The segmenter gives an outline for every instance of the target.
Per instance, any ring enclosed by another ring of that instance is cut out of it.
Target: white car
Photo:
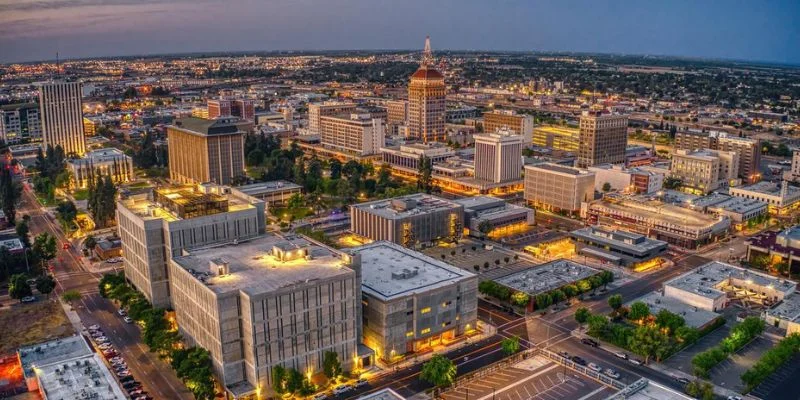
[[[112,345],[109,343],[104,343],[99,345],[98,344],[98,348],[102,350],[112,349]]]
[[[95,342],[96,341],[100,343],[108,343],[109,341],[110,340],[106,337],[104,336],[100,336],[96,338],[95,337]]]
[[[620,378],[620,374],[614,370],[609,368],[605,370],[604,373],[608,376],[615,379],[619,379]]]
[[[125,310],[121,309],[117,311],[117,314],[120,316],[126,316],[127,314]]]
[[[341,385],[343,386],[336,387],[333,391],[334,395],[338,395],[337,396],[348,392],[352,390],[353,388],[349,385]]]
[[[640,360],[632,358],[630,358],[629,361],[630,362],[635,365],[642,365],[642,362]]]
[[[100,328],[100,326],[95,324],[96,325],[92,325],[88,327],[88,330],[99,330]]]
[[[589,363],[587,367],[592,370],[599,373],[603,371],[602,367],[594,363]]]
[[[624,359],[628,359],[628,355],[622,352],[615,352],[614,355],[619,358]]]
[[[133,323],[133,319],[128,316],[126,316],[123,318],[124,322],[129,323],[127,324]]]

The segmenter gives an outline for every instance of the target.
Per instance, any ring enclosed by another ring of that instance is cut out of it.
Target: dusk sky
[[[800,0],[715,1],[709,0],[628,1],[578,0],[405,0],[401,1],[361,0],[0,0],[0,63],[53,59],[57,50],[63,58],[214,51],[305,50],[345,49],[421,49],[426,34],[431,34],[433,49],[530,50],[672,55],[753,60],[800,64]]]

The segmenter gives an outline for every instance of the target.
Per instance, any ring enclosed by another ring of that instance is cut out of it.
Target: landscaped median
[[[765,352],[756,364],[755,364],[741,376],[742,381],[746,384],[746,393],[752,390],[756,387],[765,379],[790,360],[797,354],[800,353],[800,334],[796,333],[788,336],[779,342],[776,346]]]
[[[708,378],[711,369],[732,354],[760,335],[764,329],[764,321],[757,317],[747,317],[743,322],[732,328],[730,334],[715,347],[698,354],[692,359],[693,371],[696,376]]]

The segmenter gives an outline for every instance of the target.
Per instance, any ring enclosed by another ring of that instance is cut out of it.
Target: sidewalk
[[[703,380],[701,379],[682,371],[668,367],[658,362],[650,361],[647,365],[643,364],[642,366],[667,375],[678,378],[685,378],[691,380]],[[741,394],[730,389],[719,386],[710,381],[704,380],[703,381],[713,384],[715,394],[726,397],[732,396],[747,399],[754,399],[756,398]],[[602,346],[596,348],[613,354],[618,353],[623,353],[628,355],[633,354],[629,351],[618,347],[608,342],[602,342]],[[571,331],[571,335],[580,339],[592,337],[580,331],[580,328]]]

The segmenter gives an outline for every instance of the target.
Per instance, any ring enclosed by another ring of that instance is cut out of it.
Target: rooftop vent
[[[222,258],[215,258],[210,261],[210,270],[218,276],[224,276],[230,274],[229,263],[228,261]]]
[[[403,280],[408,279],[414,277],[418,275],[418,269],[403,269],[402,271],[398,272],[392,272],[392,279],[397,280]]]

